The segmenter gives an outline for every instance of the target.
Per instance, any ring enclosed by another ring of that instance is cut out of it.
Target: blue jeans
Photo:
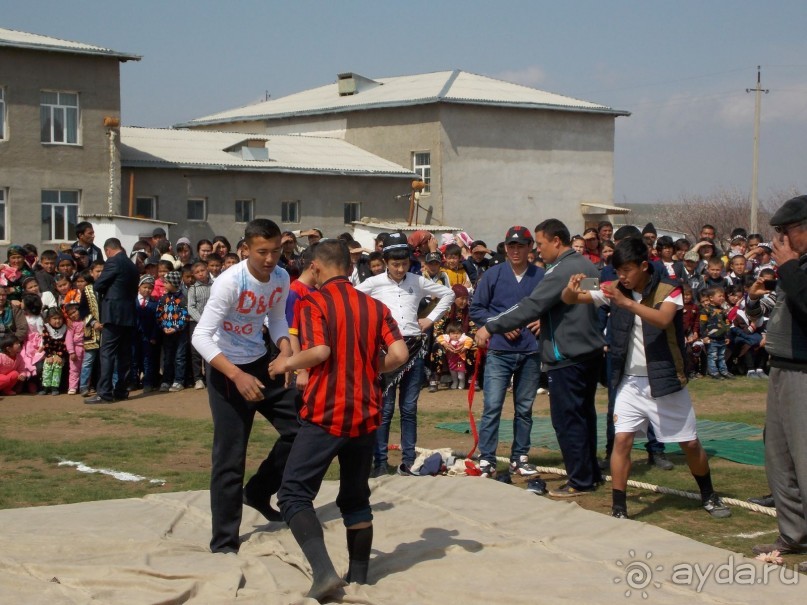
[[[724,374],[728,373],[725,354],[726,352],[726,345],[724,340],[720,338],[719,342],[714,340],[707,345],[707,370],[710,375],[720,374]]]
[[[184,384],[186,351],[187,343],[187,336],[184,330],[163,336],[163,352],[162,375],[162,383],[170,385],[174,383]]]
[[[483,388],[484,403],[479,432],[480,460],[486,460],[496,467],[496,455],[501,414],[511,377],[513,378],[513,400],[514,404],[513,433],[514,437],[511,449],[511,460],[518,460],[519,456],[528,454],[531,445],[530,436],[532,425],[532,411],[540,376],[540,353],[536,352],[530,354],[499,351],[489,351],[487,355]]]
[[[93,369],[93,366],[98,355],[99,349],[86,349],[80,373],[79,390],[82,391],[89,388]]]
[[[424,362],[423,358],[417,358],[412,365],[403,375],[398,385],[387,390],[383,400],[381,420],[381,424],[378,430],[374,458],[374,466],[378,467],[387,465],[389,436],[391,422],[394,414],[396,401],[396,389],[399,394],[402,462],[409,467],[415,462],[415,446],[417,439],[417,404],[422,382]]]

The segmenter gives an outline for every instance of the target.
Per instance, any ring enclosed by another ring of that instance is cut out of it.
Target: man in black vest
[[[807,408],[804,395],[807,390],[807,196],[799,196],[787,201],[771,218],[770,223],[777,233],[772,245],[772,255],[778,266],[778,284],[775,291],[776,302],[767,325],[766,349],[770,355],[770,383],[767,399],[765,450],[766,471],[776,508],[779,536],[774,543],[755,546],[753,550],[757,554],[778,550],[782,554],[807,553],[807,438]],[[761,315],[760,299],[767,293],[763,279],[758,279],[749,290],[748,315],[753,318]],[[807,572],[807,561],[799,564],[799,571]]]
[[[84,400],[88,404],[99,404],[128,399],[129,376],[131,365],[132,339],[136,322],[136,300],[138,289],[139,274],[136,267],[126,254],[118,238],[109,238],[104,244],[104,249],[107,259],[101,274],[94,284],[94,289],[102,298],[100,309],[100,317],[102,324],[100,355],[100,372],[96,396]],[[117,382],[113,385],[113,375],[117,369]]]

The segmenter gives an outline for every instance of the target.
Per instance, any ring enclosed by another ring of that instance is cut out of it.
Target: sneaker
[[[438,391],[438,383],[435,381],[431,381],[429,384],[428,391],[429,393],[433,393]]]
[[[758,497],[752,497],[747,499],[748,502],[756,505],[765,507],[774,508],[775,504],[772,494],[767,495]]]
[[[720,374],[714,373],[716,374],[709,374],[709,377],[715,380],[724,380],[725,378]]]
[[[481,460],[479,464],[478,469],[482,478],[495,478],[496,474],[496,466],[485,460]]]
[[[77,390],[75,389],[69,389],[67,392],[68,395],[75,395],[77,392]]]
[[[382,466],[374,466],[371,471],[370,478],[378,478],[383,477],[388,475],[388,470],[386,464]]]
[[[548,495],[561,498],[570,498],[592,493],[596,490],[596,486],[588,489],[578,489],[573,487],[567,483],[563,483],[558,489],[549,490]]]
[[[170,392],[178,392],[184,389],[185,388],[183,384],[176,382],[170,386],[168,390]]]
[[[539,387],[537,390],[536,395],[544,395],[549,393],[549,390],[542,387]]]
[[[726,518],[731,516],[731,510],[723,503],[721,498],[714,492],[703,504],[703,508],[714,518]]]
[[[674,464],[667,458],[665,453],[659,453],[655,454],[649,454],[648,456],[647,465],[654,466],[662,470],[666,470],[668,471],[674,469]]]
[[[509,467],[510,474],[517,474],[523,476],[530,476],[538,474],[536,467],[528,462],[528,456],[522,454],[517,461],[511,461]]]
[[[159,388],[159,392],[169,392],[171,385],[170,385],[166,383],[162,383]]]
[[[206,387],[205,386],[204,382],[200,379],[199,379],[195,381],[193,389],[197,390],[202,390]]]
[[[47,389],[45,389],[43,388],[37,392],[37,395],[47,395],[48,393]]]
[[[756,371],[757,370],[750,370],[746,372],[746,377],[752,379],[759,379],[759,377]]]
[[[396,474],[402,476],[417,476],[420,474],[413,470],[410,466],[405,464],[406,463],[401,463],[396,470]]]
[[[526,491],[540,495],[547,495],[547,484],[543,479],[539,478],[535,478],[528,481],[527,484]]]
[[[756,370],[756,374],[758,378],[763,379],[768,379],[769,377],[768,376],[762,368]]]
[[[721,375],[724,379],[729,380],[731,380],[735,378],[735,377],[732,373],[728,372],[723,372],[725,373],[721,373]]]
[[[60,393],[59,388],[52,388],[50,393],[52,396],[56,396],[60,395]]]
[[[85,388],[78,390],[78,394],[83,397],[88,397],[89,395],[89,389]]]
[[[611,512],[611,516],[618,519],[628,519],[627,509],[617,506],[613,506]]]

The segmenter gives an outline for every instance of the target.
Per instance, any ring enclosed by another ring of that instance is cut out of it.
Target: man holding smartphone
[[[807,441],[803,438],[807,430],[807,408],[804,404],[804,394],[807,390],[807,196],[798,196],[787,201],[769,220],[779,236],[772,243],[772,255],[778,266],[779,279],[776,288],[776,302],[767,325],[766,348],[770,355],[770,383],[767,399],[765,452],[767,476],[776,507],[779,536],[774,543],[757,545],[752,550],[757,554],[778,550],[782,554],[807,553],[807,510],[805,500],[807,496]],[[752,319],[761,315],[760,299],[768,290],[763,279],[757,279],[749,290],[748,313]],[[799,564],[799,571],[807,572],[807,561]]]
[[[571,238],[567,227],[558,219],[547,219],[535,227],[535,240],[538,251],[548,267],[544,277],[531,294],[487,322],[476,334],[477,346],[486,346],[491,334],[506,334],[540,320],[540,344],[542,365],[548,374],[551,418],[559,443],[569,480],[559,488],[548,492],[551,496],[568,498],[594,491],[602,481],[602,474],[596,458],[596,414],[594,401],[605,342],[594,307],[586,305],[566,305],[560,298],[572,275],[582,274],[586,277],[598,277],[598,271],[594,264],[571,248]]]

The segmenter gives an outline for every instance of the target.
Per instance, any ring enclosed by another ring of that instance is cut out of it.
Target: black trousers
[[[114,398],[123,399],[128,398],[128,389],[131,366],[132,340],[135,329],[130,326],[121,326],[105,323],[101,332],[100,357],[100,371],[97,386],[97,395],[104,399],[109,400]],[[113,374],[117,369],[117,381],[113,384]]]
[[[297,390],[284,388],[284,376],[271,381],[268,374],[269,355],[238,368],[257,378],[265,385],[263,401],[257,402],[245,401],[234,384],[218,371],[211,367],[208,392],[214,427],[210,488],[212,521],[212,536],[210,547],[213,552],[233,552],[239,549],[239,531],[242,515],[242,490],[246,490],[252,499],[265,500],[278,491],[291,447],[299,429],[298,415],[301,399]],[[243,487],[248,442],[256,412],[261,414],[273,425],[280,435],[268,455],[247,485]]]
[[[595,405],[595,395],[598,381],[600,357],[591,359],[557,369],[548,370],[551,419],[560,447],[565,467],[568,474],[568,484],[577,489],[591,489],[603,480],[596,456],[597,444],[597,423]]]
[[[336,503],[342,514],[345,526],[351,526],[361,522],[373,520],[370,505],[370,489],[368,483],[376,440],[376,432],[352,438],[336,437],[317,425],[303,421],[297,438],[294,442],[285,471],[278,497],[280,508],[287,523],[299,512],[313,509],[313,501],[319,491],[325,474],[334,458],[338,458],[340,470],[340,485]]]

